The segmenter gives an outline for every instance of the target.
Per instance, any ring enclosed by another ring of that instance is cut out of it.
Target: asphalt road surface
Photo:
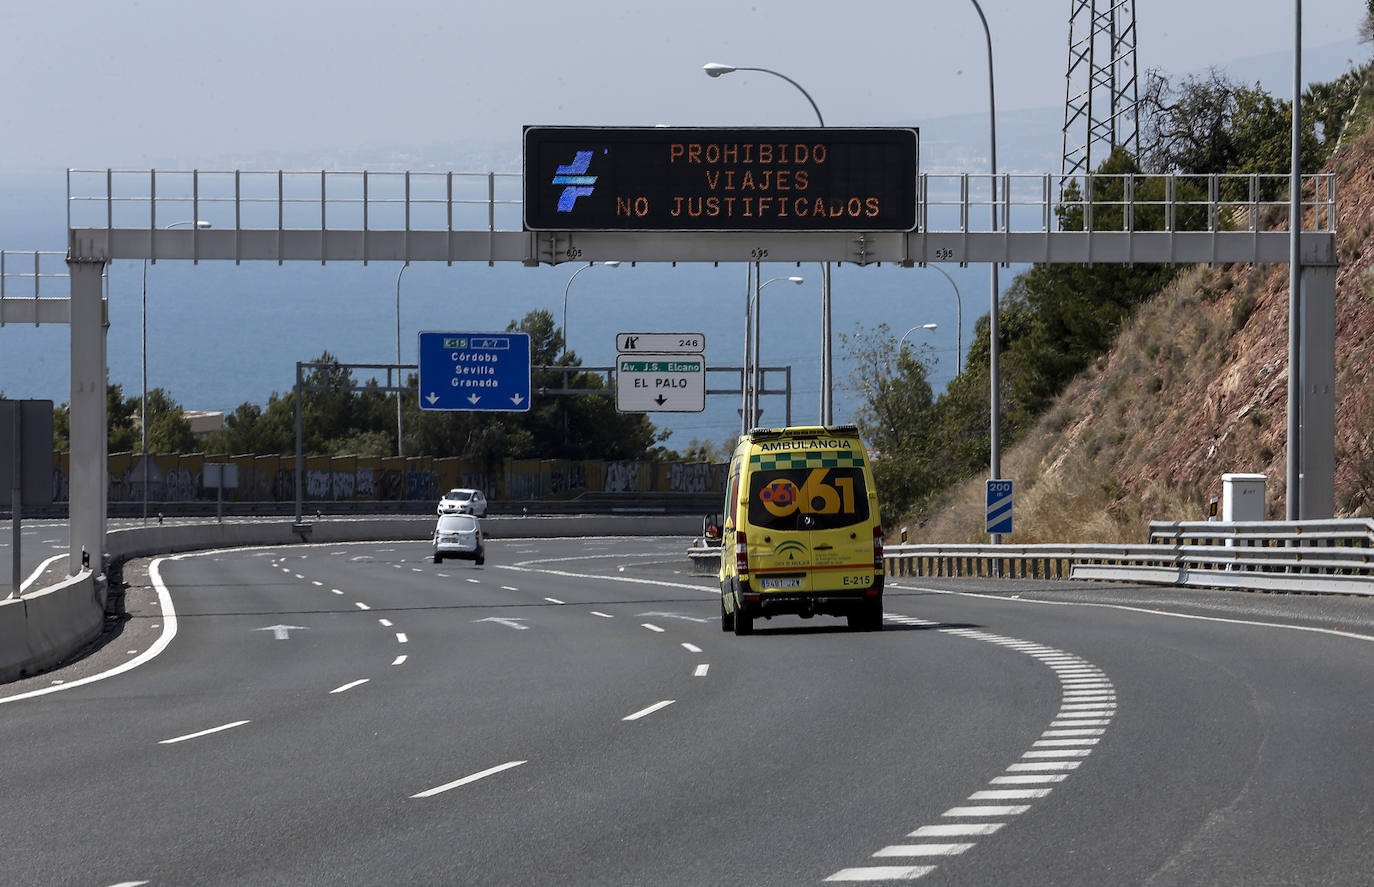
[[[893,580],[882,633],[848,632],[842,619],[777,617],[746,638],[721,632],[714,580],[688,573],[684,538],[491,540],[485,565],[431,562],[427,543],[298,546],[214,552],[132,563],[125,569],[127,618],[99,650],[71,667],[0,687],[5,885],[783,885],[910,880],[953,885],[1365,885],[1374,869],[1374,617],[1371,600],[983,580]]]

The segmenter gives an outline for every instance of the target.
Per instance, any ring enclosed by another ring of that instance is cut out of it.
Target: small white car
[[[473,560],[478,565],[484,564],[484,544],[480,521],[475,516],[464,514],[445,514],[438,517],[433,539],[433,560],[437,565],[447,558],[455,558]]]
[[[487,513],[487,500],[484,493],[480,490],[463,488],[455,488],[447,492],[438,503],[437,514],[469,514],[479,517],[485,517]]]

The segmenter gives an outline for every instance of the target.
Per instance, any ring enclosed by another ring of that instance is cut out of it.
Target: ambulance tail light
[[[881,526],[875,525],[873,529],[873,542],[874,568],[875,572],[882,573],[885,571],[883,546],[883,532]]]
[[[737,566],[737,574],[741,579],[749,575],[747,543],[746,534],[742,531],[736,533],[736,549],[735,553]]]

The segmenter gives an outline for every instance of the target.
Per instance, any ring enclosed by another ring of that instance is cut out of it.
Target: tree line
[[[576,352],[564,351],[564,336],[549,311],[540,309],[510,323],[506,329],[530,334],[532,365],[569,368],[567,388],[605,391],[604,395],[563,395],[533,398],[527,412],[493,413],[429,411],[419,409],[414,373],[408,379],[409,390],[401,395],[402,453],[474,459],[488,470],[499,467],[504,458],[586,459],[667,461],[708,457],[715,448],[695,440],[681,453],[663,446],[671,432],[657,429],[646,415],[617,413],[613,392],[598,373],[575,371],[583,362]],[[327,389],[302,392],[302,450],[307,455],[393,456],[397,453],[396,394],[382,391],[376,379],[358,382],[351,371],[326,350],[303,377],[304,386]],[[202,438],[194,435],[181,407],[165,389],[155,388],[147,393],[148,451],[164,453],[292,454],[296,447],[296,392],[272,393],[265,406],[246,401],[224,417],[223,427]],[[111,383],[107,390],[108,451],[141,451],[140,398]],[[56,448],[60,451],[69,447],[69,412],[66,404],[54,409]],[[543,370],[532,373],[531,390],[563,388],[564,371]]]

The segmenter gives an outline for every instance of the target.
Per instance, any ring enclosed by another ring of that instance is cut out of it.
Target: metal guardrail
[[[1172,540],[1147,544],[900,544],[887,546],[883,554],[889,577],[970,577],[1054,580],[1077,579],[1275,591],[1374,595],[1374,520],[1347,520],[1274,522],[1151,522],[1151,538]],[[695,545],[687,553],[697,571],[711,571],[718,563],[720,548]]]

